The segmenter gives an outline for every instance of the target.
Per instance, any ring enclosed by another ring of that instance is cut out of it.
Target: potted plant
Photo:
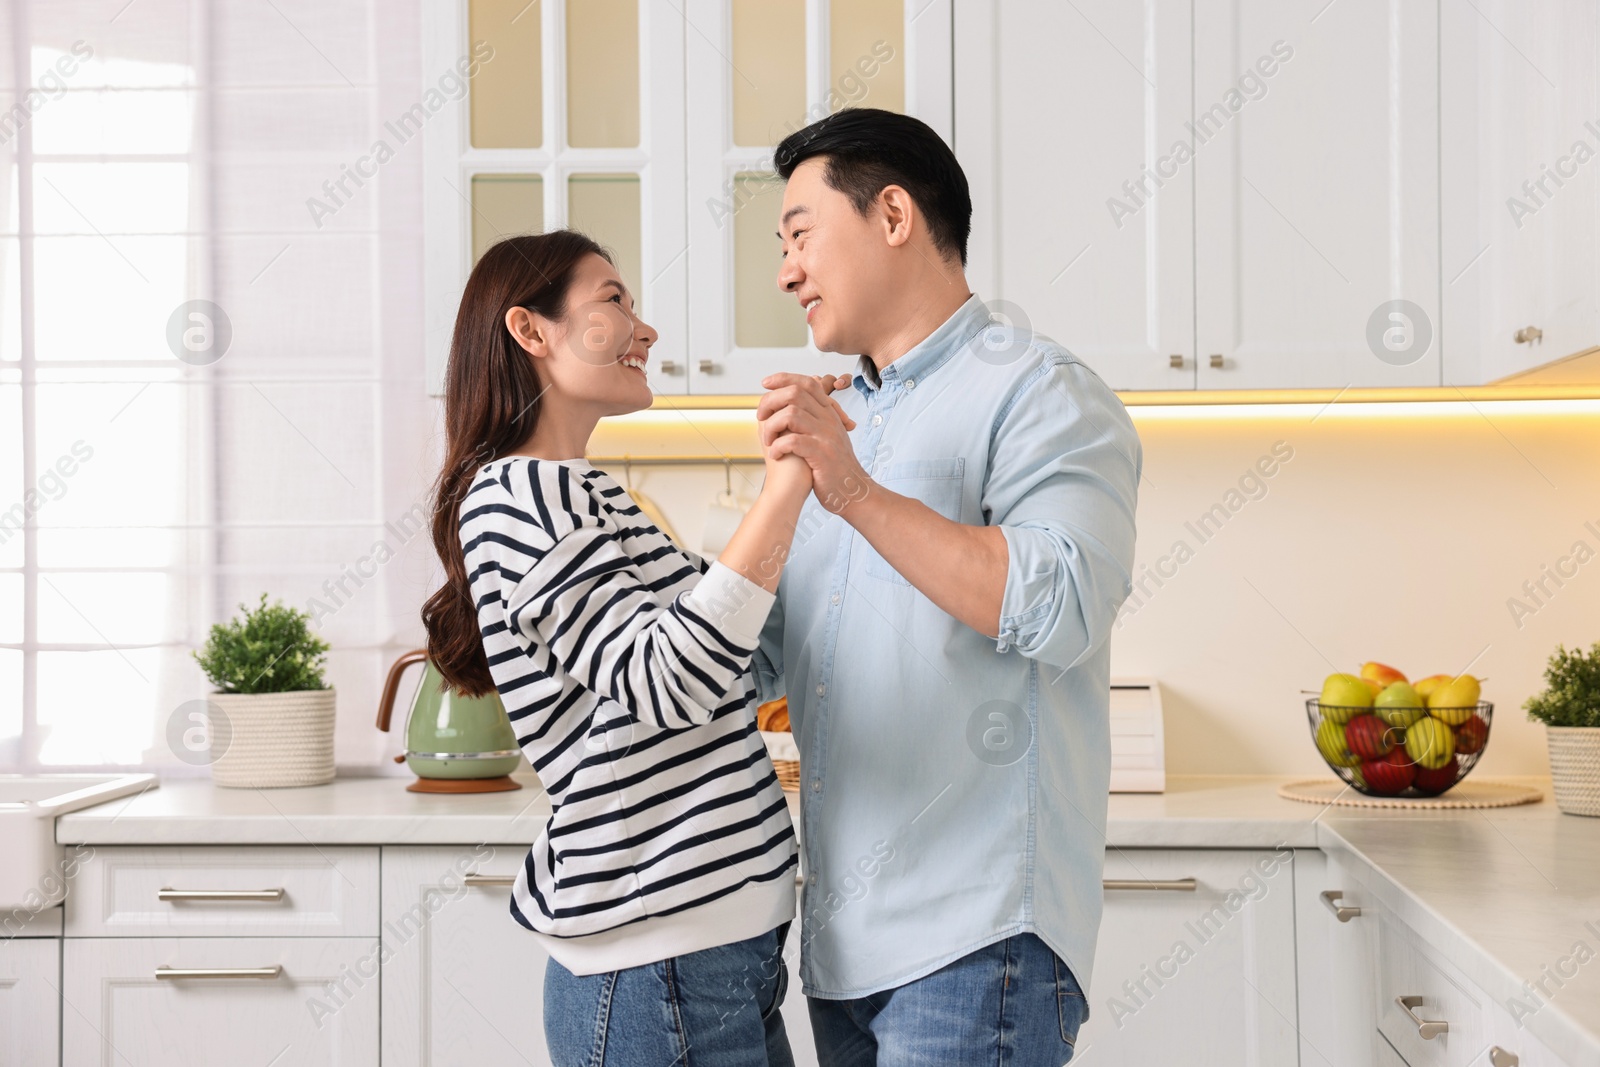
[[[1561,645],[1551,657],[1545,673],[1546,689],[1524,704],[1530,718],[1546,724],[1554,799],[1564,813],[1600,817],[1600,641],[1587,653],[1578,648],[1569,652]]]
[[[308,615],[277,602],[269,606],[264,592],[255,610],[239,604],[242,615],[225,624],[213,625],[206,645],[193,655],[217,691],[207,696],[209,755],[214,783],[223,787],[258,788],[324,784],[334,778],[333,744],[336,691],[323,683],[323,661],[330,646],[310,632]]]

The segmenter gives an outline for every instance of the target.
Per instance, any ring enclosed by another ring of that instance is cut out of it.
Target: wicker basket
[[[773,760],[774,769],[781,786],[785,791],[794,792],[799,791],[800,773],[800,765],[798,761],[788,760]]]
[[[1554,799],[1562,812],[1575,815],[1600,817],[1600,727],[1562,727],[1546,726],[1547,738]]]
[[[215,785],[233,788],[268,788],[319,785],[332,781],[335,775],[334,753],[335,689],[263,694],[236,694],[212,693],[206,699],[212,706],[210,742],[214,756],[210,767]]]

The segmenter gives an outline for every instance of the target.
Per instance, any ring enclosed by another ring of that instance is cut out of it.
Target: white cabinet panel
[[[1193,162],[1172,149],[1190,141],[1192,51],[1190,5],[1184,0],[1131,4],[1103,0],[1075,5],[1033,0],[1002,0],[994,5],[975,5],[957,40],[959,113],[956,148],[974,190],[973,286],[999,310],[1069,348],[1117,389],[1190,389],[1194,387]]]
[[[1380,909],[1378,927],[1378,1030],[1412,1067],[1465,1067],[1470,1063],[1481,1062],[1486,1052],[1483,1029],[1487,997],[1450,966],[1432,956],[1413,932],[1385,910]]]
[[[217,1064],[293,1064],[297,1067],[363,1067],[377,1062],[379,1014],[378,975],[379,941],[371,938],[181,938],[67,938],[63,971],[63,1061],[76,1067],[213,1067]],[[264,977],[157,977],[162,968],[189,970],[243,969],[272,975]]]
[[[1195,158],[1195,297],[1201,389],[1437,385],[1440,376],[1438,23],[1436,6],[1395,0],[1348,0],[1316,10],[1269,0],[1240,0],[1236,3],[1205,2],[1195,5],[1195,121],[1199,143]],[[1379,307],[1396,299],[1418,308],[1393,321]],[[1391,330],[1382,360],[1369,345],[1369,332],[1381,337]]]
[[[1374,1005],[1376,1001],[1373,929],[1377,919],[1362,883],[1316,848],[1295,850],[1295,936],[1301,1067],[1369,1067],[1374,1061],[1376,1034]],[[1332,901],[1323,898],[1324,893],[1337,894]],[[1342,921],[1335,909],[1344,908]]]
[[[1198,1049],[1207,1063],[1293,1064],[1297,1058],[1294,938],[1294,878],[1292,850],[1181,850],[1111,849],[1106,856],[1105,878],[1144,881],[1195,879],[1195,890],[1107,889],[1089,998],[1090,1016],[1078,1035],[1078,1056],[1099,1067],[1145,1067],[1154,1063],[1195,1063]]]
[[[61,1063],[59,1043],[60,1001],[58,992],[60,980],[61,940],[57,938],[8,938],[0,941],[0,1066],[37,1067]]]
[[[543,1024],[543,976],[548,957],[536,940],[509,914],[509,885],[467,885],[465,875],[512,878],[527,849],[519,847],[481,845],[473,847],[386,847],[383,852],[383,931],[388,952],[383,968],[383,1056],[385,1065],[445,1065],[470,1062],[478,1067],[545,1067],[549,1064]]]
[[[67,936],[370,936],[378,931],[378,851],[377,847],[215,846],[200,847],[162,846],[98,847],[76,874],[65,906]]]
[[[1441,5],[1443,139],[1442,195],[1444,310],[1446,320],[1445,381],[1472,385],[1501,378],[1600,344],[1600,94],[1600,12],[1590,0],[1483,0]],[[1532,325],[1542,332],[1540,340],[1518,342],[1516,332]]]

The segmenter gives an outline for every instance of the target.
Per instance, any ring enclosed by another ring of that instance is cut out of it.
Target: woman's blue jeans
[[[555,1067],[749,1067],[794,1067],[780,1010],[789,979],[782,951],[788,923],[757,937],[641,966],[588,976],[576,976],[553,959],[548,962],[544,982],[544,1020],[548,1048]]]

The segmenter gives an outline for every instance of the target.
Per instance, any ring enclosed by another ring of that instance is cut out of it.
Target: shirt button
[[[905,387],[907,390],[911,390],[915,388],[916,383],[916,379],[908,379],[905,383]]]
[[[831,603],[835,604],[839,604],[841,600],[841,594],[835,593],[830,597]]]
[[[825,695],[826,689],[826,685],[820,683],[816,685],[815,690],[816,695],[821,696]]]
[[[821,787],[820,779],[813,779],[811,783],[811,788],[814,793],[820,791]]]
[[[876,426],[881,425],[882,421],[882,417],[880,413],[880,415],[874,415],[871,421],[872,426]]]
[[[807,880],[809,885],[814,886],[817,884],[817,876],[814,872],[809,875]]]

